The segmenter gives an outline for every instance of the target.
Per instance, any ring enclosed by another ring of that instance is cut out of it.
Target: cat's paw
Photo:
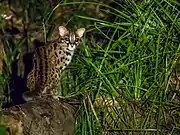
[[[28,92],[24,92],[22,95],[23,100],[27,102],[33,100],[33,99],[36,95],[34,93],[27,91]]]

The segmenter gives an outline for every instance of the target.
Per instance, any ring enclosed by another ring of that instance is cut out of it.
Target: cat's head
[[[65,29],[67,28],[63,26],[59,26],[59,32],[60,38],[60,42],[67,47],[67,49],[71,51],[75,50],[75,49],[80,43],[83,35],[85,31],[85,28],[80,28],[76,30],[72,31],[71,31],[67,29]]]

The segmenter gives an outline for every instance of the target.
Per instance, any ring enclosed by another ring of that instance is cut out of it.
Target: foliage
[[[178,132],[180,115],[179,114],[179,95],[175,89],[172,85],[171,80],[173,72],[176,68],[179,60],[180,55],[179,32],[180,28],[179,17],[179,4],[175,1],[168,1],[164,0],[158,1],[144,1],[140,2],[127,0],[121,2],[117,1],[113,1],[109,6],[102,3],[85,2],[80,4],[100,4],[100,10],[106,13],[108,17],[104,20],[87,16],[77,15],[79,18],[91,21],[93,24],[89,28],[96,28],[92,33],[88,32],[81,47],[73,60],[74,62],[70,65],[71,70],[67,70],[62,77],[61,84],[61,94],[66,95],[68,91],[75,93],[81,91],[86,97],[83,101],[84,108],[78,126],[77,134],[101,134],[103,129],[105,133],[112,134],[116,134],[120,133],[124,134],[128,134],[137,132],[139,134],[175,134]]]
[[[0,125],[0,134],[2,135],[6,135],[7,133],[6,134],[7,130],[7,127],[3,125]]]

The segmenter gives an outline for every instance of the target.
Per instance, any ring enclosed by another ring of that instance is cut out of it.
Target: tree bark
[[[58,100],[48,97],[36,97],[31,101],[27,102],[27,103],[11,107],[4,110],[3,109],[3,114],[0,119],[0,125],[5,124],[3,125],[7,125],[7,131],[9,135],[74,135],[74,132],[76,119],[78,115],[78,111],[80,106],[80,102],[76,100],[66,99],[62,99]]]

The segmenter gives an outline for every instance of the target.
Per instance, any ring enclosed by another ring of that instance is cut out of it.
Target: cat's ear
[[[81,39],[85,31],[85,28],[80,28],[76,30],[76,33]]]
[[[68,32],[68,30],[63,26],[59,26],[59,33],[61,37],[65,36]]]

